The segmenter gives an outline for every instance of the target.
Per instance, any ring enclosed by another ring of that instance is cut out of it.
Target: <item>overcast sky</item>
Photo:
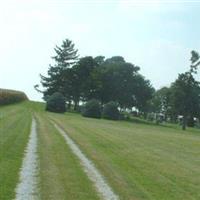
[[[117,55],[123,56],[125,60],[141,67],[141,73],[149,80],[155,88],[159,88],[163,86],[169,86],[171,82],[175,80],[179,73],[186,71],[189,65],[190,51],[195,50],[200,51],[200,28],[199,24],[200,16],[200,1],[180,1],[150,0],[146,1],[138,0],[77,0],[0,0],[0,88],[15,89],[24,91],[31,100],[41,100],[41,95],[34,90],[33,86],[40,82],[39,73],[45,75],[48,69],[49,64],[52,63],[51,57],[54,53],[53,48],[61,43],[65,38],[71,39],[79,50],[80,57],[89,55],[93,56],[102,55],[109,57]]]

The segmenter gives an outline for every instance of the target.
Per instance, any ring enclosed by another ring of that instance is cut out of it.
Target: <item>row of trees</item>
[[[165,119],[170,118],[171,121],[175,121],[180,114],[183,118],[183,128],[184,130],[187,124],[192,126],[194,117],[199,117],[200,109],[200,86],[199,82],[195,80],[194,76],[197,72],[197,68],[200,63],[200,55],[195,51],[191,51],[191,65],[188,71],[179,75],[177,79],[172,83],[170,87],[165,87],[155,91],[150,82],[150,81],[140,74],[140,68],[132,63],[126,62],[124,58],[120,56],[115,56],[107,59],[103,56],[99,56],[95,57],[89,56],[79,58],[78,51],[72,41],[65,39],[60,47],[58,46],[55,47],[55,55],[53,58],[54,64],[49,66],[48,72],[48,76],[41,75],[41,83],[45,91],[40,91],[37,84],[35,88],[44,94],[44,99],[47,99],[56,92],[60,92],[64,97],[69,109],[71,109],[72,104],[74,110],[78,110],[80,102],[83,103],[87,102],[92,99],[98,100],[102,106],[112,101],[116,103],[121,110],[131,109],[134,107],[138,112],[144,116],[147,116],[147,113],[153,113],[162,114]]]
[[[134,64],[126,62],[122,56],[115,56],[107,59],[103,56],[99,56],[95,57],[89,56],[78,58],[78,52],[75,48],[71,40],[64,40],[61,47],[56,46],[55,50],[56,56],[52,57],[54,61],[54,65],[50,65],[48,72],[48,76],[41,75],[41,83],[45,89],[43,92],[45,100],[54,93],[59,92],[63,94],[70,110],[72,103],[75,110],[78,110],[80,102],[86,102],[92,99],[95,99],[100,101],[102,105],[112,101],[116,102],[120,109],[125,109],[135,107],[141,112],[147,112],[148,102],[153,97],[154,90],[149,81],[144,78],[139,72],[140,68]]]

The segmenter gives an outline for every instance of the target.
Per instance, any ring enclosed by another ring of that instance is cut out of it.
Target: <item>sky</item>
[[[63,40],[67,38],[73,41],[81,56],[95,56],[102,55],[106,58],[119,55],[124,57],[126,61],[141,67],[141,72],[146,78],[150,80],[153,86],[158,89],[164,86],[169,86],[178,76],[178,74],[184,72],[189,69],[190,61],[189,63],[191,49],[200,52],[200,28],[199,24],[200,14],[200,1],[173,0],[64,0],[0,0],[0,88],[13,89],[24,91],[31,100],[41,101],[42,95],[35,91],[33,86],[40,83],[40,79],[39,74],[46,75],[50,64],[54,61],[50,58],[55,55],[54,48],[56,45],[60,46]],[[200,79],[200,75],[197,75],[196,79]]]

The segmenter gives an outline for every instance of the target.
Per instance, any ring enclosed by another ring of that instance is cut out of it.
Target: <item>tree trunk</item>
[[[194,121],[194,117],[192,116],[190,116],[187,122],[188,127],[194,127],[195,123]]]
[[[68,104],[68,108],[70,111],[71,107],[71,101],[69,101]]]
[[[79,102],[80,101],[74,101],[74,111],[77,111],[78,110]]]
[[[183,116],[182,129],[182,130],[186,130],[186,125],[187,123],[186,116]]]
[[[147,117],[147,112],[144,112],[143,115],[143,116],[146,121]]]

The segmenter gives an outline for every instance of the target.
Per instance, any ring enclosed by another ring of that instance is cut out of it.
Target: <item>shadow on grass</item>
[[[161,123],[157,124],[156,122],[148,121],[147,120],[136,117],[131,117],[130,119],[127,119],[123,120],[128,122],[140,124],[153,126],[158,127],[170,128],[175,129],[180,129],[181,131],[181,127],[178,126],[178,124],[172,124],[163,122],[165,123]]]

